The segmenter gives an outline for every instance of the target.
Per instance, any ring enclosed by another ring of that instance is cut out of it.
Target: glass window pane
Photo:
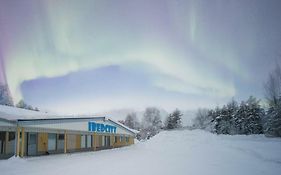
[[[102,146],[105,146],[105,136],[102,136]]]
[[[92,139],[91,135],[87,135],[87,148],[91,148],[92,143]]]
[[[15,132],[9,132],[8,140],[7,145],[6,149],[7,148],[6,152],[7,154],[12,153],[14,153],[15,149],[14,150],[15,146]]]
[[[5,132],[0,132],[0,154],[4,154],[4,148],[5,138],[5,134],[6,136]]]
[[[31,145],[32,144],[36,144],[36,134],[30,133],[29,138],[29,144]]]
[[[86,146],[86,139],[85,135],[81,135],[81,148],[85,148]]]
[[[27,155],[32,156],[37,154],[37,133],[27,133],[25,137],[26,138],[28,142]],[[26,137],[27,136],[29,137]]]
[[[56,150],[56,134],[53,134],[49,133],[48,136],[48,149],[49,151],[54,150]]]
[[[57,146],[58,151],[59,150],[63,150],[64,148],[64,134],[60,134],[58,135]]]

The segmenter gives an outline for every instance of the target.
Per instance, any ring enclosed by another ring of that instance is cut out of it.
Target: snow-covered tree
[[[265,94],[268,104],[268,109],[265,120],[266,120],[264,127],[264,131],[267,135],[281,137],[281,69],[279,64],[277,64],[276,68],[270,73],[267,81],[264,86],[265,88]]]
[[[0,84],[0,105],[14,106],[13,105],[13,101],[9,93],[9,90],[7,85]]]
[[[16,105],[16,107],[20,108],[27,109],[28,105],[22,100],[20,100]]]
[[[276,105],[273,106],[268,109],[266,117],[266,122],[264,127],[264,131],[266,135],[272,136],[281,137],[281,98],[278,99],[278,100],[280,104]]]
[[[264,85],[265,92],[265,96],[267,100],[269,107],[271,107],[278,106],[279,100],[281,96],[281,68],[279,64],[277,64],[275,68],[269,75],[268,79]]]
[[[162,127],[162,123],[161,119],[160,112],[157,108],[153,107],[148,107],[150,108],[146,108],[146,109],[143,116],[142,123],[142,128],[139,134],[140,134],[141,139],[148,139],[153,136],[160,132],[160,131]]]
[[[140,129],[140,124],[137,118],[136,113],[132,112],[134,113],[129,113],[126,117],[124,124],[130,128],[138,130]]]
[[[209,114],[209,110],[207,109],[203,109],[199,108],[194,119],[193,120],[193,128],[202,129],[206,129],[206,128],[209,124],[211,122],[211,118]]]
[[[237,134],[236,121],[237,116],[237,112],[239,108],[238,103],[233,99],[227,104],[228,114],[230,117],[229,125],[230,124],[229,130],[229,134],[234,135],[232,134]]]
[[[194,126],[198,126],[197,128],[205,129],[218,134],[259,134],[263,132],[262,128],[262,124],[261,120],[264,115],[264,111],[259,104],[259,100],[251,96],[246,102],[242,101],[238,107],[237,101],[233,100],[226,105],[221,108],[218,107],[214,110],[210,110],[204,113],[200,111],[194,121],[195,121]]]
[[[181,116],[183,115],[180,110],[177,109],[170,114],[169,115],[166,120],[165,123],[165,129],[169,129],[167,130],[173,129],[180,128],[182,127]]]
[[[251,95],[247,101],[246,100],[247,110],[247,114],[245,119],[244,120],[244,134],[260,134],[263,132],[261,118],[265,115],[264,111],[265,110],[261,108],[259,100],[258,100],[252,96]]]
[[[20,100],[16,105],[16,107],[24,109],[32,110],[36,111],[40,111],[39,110],[37,107],[35,108],[32,107],[32,106],[25,103],[24,100]]]

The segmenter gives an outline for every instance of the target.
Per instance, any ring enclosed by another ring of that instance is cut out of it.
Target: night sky
[[[199,107],[212,107],[226,103],[233,97],[238,100],[242,100],[251,95],[263,99],[263,85],[269,73],[281,59],[281,1],[254,0],[250,1],[240,0],[202,0],[138,0],[81,0],[0,0],[0,82],[8,84],[15,103],[22,98],[28,103],[40,108],[62,113],[84,113],[126,108],[142,109],[148,106],[154,106],[170,110],[177,107],[181,109],[195,109]]]

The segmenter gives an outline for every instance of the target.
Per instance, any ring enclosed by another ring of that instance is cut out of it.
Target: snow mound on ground
[[[96,174],[100,175],[112,173],[126,175],[141,175],[145,174],[150,175],[158,174],[165,175],[184,175],[188,174],[205,175],[235,175],[239,174],[256,175],[279,175],[281,171],[281,139],[277,138],[267,138],[262,135],[244,136],[234,136],[216,135],[206,132],[198,130],[190,131],[184,130],[182,131],[164,131],[149,140],[145,142],[138,142],[137,144],[127,147],[103,151],[61,155],[46,156],[22,159],[15,158],[0,161],[1,175],[13,175],[20,174],[27,175],[40,174],[44,175],[51,174],[66,174],[71,175]]]

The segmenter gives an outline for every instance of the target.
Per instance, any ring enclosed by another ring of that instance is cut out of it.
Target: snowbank
[[[172,175],[176,174],[181,175],[191,174],[196,175],[235,175],[239,174],[256,175],[279,175],[281,171],[281,139],[275,138],[266,138],[262,135],[246,136],[228,136],[214,135],[210,133],[198,130],[192,131],[183,130],[185,131],[172,131],[162,132],[146,142],[138,142],[137,144],[127,147],[111,150],[63,155],[59,155],[21,159],[15,158],[0,161],[0,165],[1,175],[14,175],[18,174],[29,175],[64,174],[71,175],[96,174],[100,175],[107,174],[137,175],[150,174]]]

